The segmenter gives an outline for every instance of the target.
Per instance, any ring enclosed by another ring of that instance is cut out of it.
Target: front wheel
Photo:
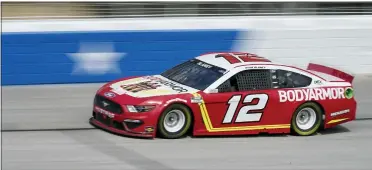
[[[307,136],[312,135],[316,133],[320,127],[322,122],[322,111],[320,107],[317,104],[313,103],[306,103],[297,108],[292,117],[291,126],[291,127],[295,134],[302,136]]]
[[[191,125],[192,118],[190,110],[185,106],[180,104],[174,104],[169,107],[162,113],[158,122],[159,135],[164,138],[173,139],[179,138],[184,136],[187,132]]]

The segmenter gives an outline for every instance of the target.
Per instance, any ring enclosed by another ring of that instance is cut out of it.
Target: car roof
[[[280,63],[274,62],[266,58],[257,55],[252,53],[242,52],[211,52],[213,53],[208,53],[201,55],[195,58],[206,63],[220,67],[227,70],[227,71],[231,71],[237,69],[237,70],[246,68],[253,68],[250,66],[256,67],[256,66],[260,67],[260,66],[265,68],[268,69],[284,69],[290,71],[294,71],[302,74],[303,73],[307,74],[309,76],[314,77],[320,77],[320,76],[309,71],[298,67]],[[230,57],[230,61],[235,61],[231,64],[228,60]],[[241,59],[236,59],[239,58]],[[240,67],[243,66],[245,67]]]
[[[207,63],[213,65],[223,68],[227,70],[230,70],[239,66],[250,64],[269,64],[267,63],[274,64],[269,59],[262,57],[252,53],[242,52],[213,52],[209,53],[203,54],[195,58],[197,59]]]

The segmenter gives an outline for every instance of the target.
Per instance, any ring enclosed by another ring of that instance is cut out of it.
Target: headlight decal
[[[128,105],[126,106],[129,112],[135,113],[148,112],[154,109],[156,107],[152,105]]]

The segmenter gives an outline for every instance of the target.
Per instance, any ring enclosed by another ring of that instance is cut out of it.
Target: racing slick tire
[[[192,114],[190,110],[185,106],[181,104],[173,104],[166,109],[162,112],[158,122],[158,128],[159,136],[163,138],[172,139],[174,139],[182,137],[187,133],[191,125],[192,119]]]
[[[317,104],[312,102],[308,102],[301,105],[297,108],[292,116],[291,124],[291,128],[293,132],[297,135],[302,136],[309,136],[314,134],[318,131],[321,126],[322,122],[322,114],[323,116],[322,110]]]

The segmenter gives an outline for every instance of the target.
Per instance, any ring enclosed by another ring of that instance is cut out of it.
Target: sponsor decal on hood
[[[147,76],[130,79],[117,82],[110,85],[111,91],[119,95],[127,94],[128,95],[135,97],[149,97],[154,96],[167,95],[187,93],[193,93],[197,91],[199,90],[197,90],[192,88],[172,81],[165,78],[160,75],[156,75],[152,76]]]

